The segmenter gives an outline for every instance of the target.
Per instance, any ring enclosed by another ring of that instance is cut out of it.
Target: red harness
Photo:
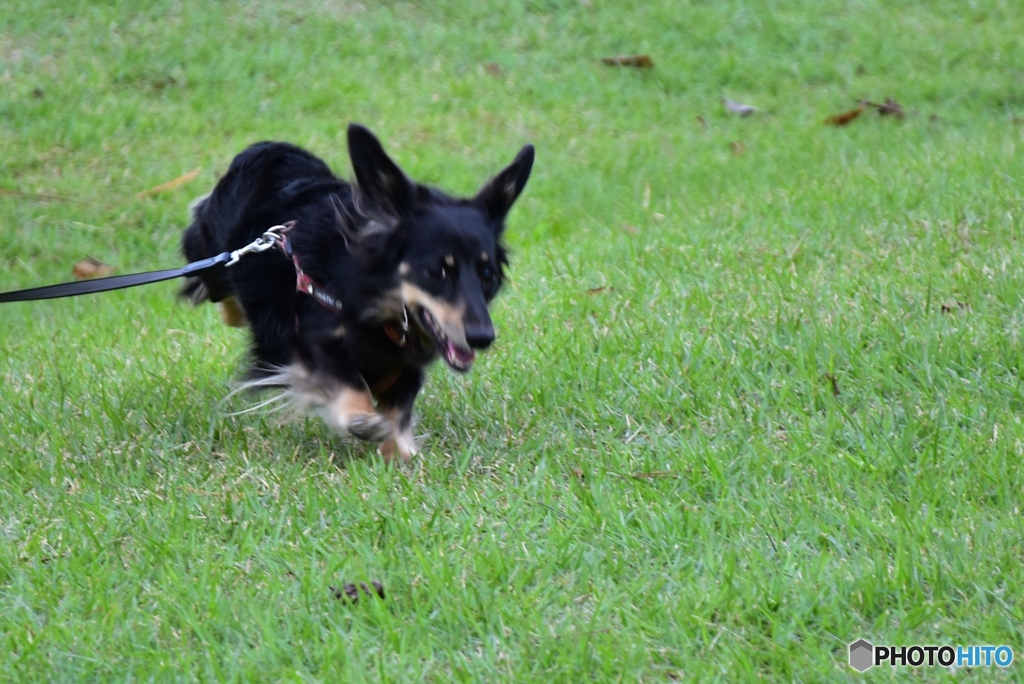
[[[275,246],[287,257],[291,260],[296,272],[296,290],[313,298],[324,307],[334,312],[342,310],[342,302],[331,294],[321,285],[304,272],[299,262],[298,256],[294,252],[287,234],[295,227],[296,221],[289,221],[276,233]]]
[[[342,302],[325,288],[303,271],[297,255],[293,251],[288,234],[296,225],[296,221],[292,220],[282,225],[280,229],[270,234],[274,244],[283,254],[291,260],[296,272],[296,290],[311,297],[324,307],[334,312],[342,311]],[[408,325],[407,315],[403,308],[403,320],[399,327],[389,323],[384,324],[384,330],[389,339],[398,346],[402,347],[406,344]],[[298,318],[296,318],[296,327],[298,330]]]

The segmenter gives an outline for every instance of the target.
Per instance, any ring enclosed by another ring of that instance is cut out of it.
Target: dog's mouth
[[[475,351],[460,345],[451,340],[444,332],[441,326],[427,309],[420,307],[418,317],[422,327],[434,343],[441,356],[452,369],[459,372],[465,372],[470,369],[475,358]]]

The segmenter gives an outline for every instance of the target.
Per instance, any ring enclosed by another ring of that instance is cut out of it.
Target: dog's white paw
[[[357,414],[349,417],[345,426],[346,431],[358,438],[366,441],[381,442],[388,439],[393,432],[394,426],[390,420],[379,414],[373,413],[371,414]]]
[[[337,431],[347,433],[357,438],[368,441],[381,442],[389,438],[394,432],[396,427],[391,419],[379,413],[374,409],[371,396],[368,392],[343,386],[326,408],[325,418],[330,426]]]
[[[419,451],[411,435],[406,435],[402,434],[388,439],[382,442],[379,448],[379,451],[386,461],[390,462],[394,459],[396,455],[404,462],[408,462]]]

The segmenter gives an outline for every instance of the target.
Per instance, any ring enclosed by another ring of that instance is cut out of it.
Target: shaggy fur
[[[296,270],[288,258],[277,249],[245,256],[238,264],[188,280],[181,293],[196,302],[219,301],[226,324],[251,327],[254,384],[283,386],[300,403],[318,409],[333,428],[380,444],[383,455],[407,458],[416,451],[411,431],[413,404],[424,380],[424,368],[440,356],[455,371],[468,371],[478,350],[488,347],[496,337],[487,306],[500,289],[509,258],[501,240],[506,216],[528,180],[534,159],[533,146],[524,146],[514,161],[470,199],[458,199],[410,180],[385,152],[375,135],[355,123],[348,128],[349,151],[356,179],[355,185],[337,178],[322,160],[292,144],[272,142],[256,143],[237,156],[210,195],[193,203],[193,221],[182,237],[183,254],[191,262],[248,245],[270,227],[295,220],[289,239],[304,272],[343,304],[337,313],[296,289]]]

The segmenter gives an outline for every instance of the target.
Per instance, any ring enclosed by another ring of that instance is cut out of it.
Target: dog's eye
[[[486,283],[493,281],[495,277],[495,273],[493,269],[489,266],[484,265],[481,270],[480,275],[481,279]]]
[[[427,274],[432,278],[438,280],[444,280],[447,278],[448,274],[446,267],[442,265],[438,265],[427,269]]]

